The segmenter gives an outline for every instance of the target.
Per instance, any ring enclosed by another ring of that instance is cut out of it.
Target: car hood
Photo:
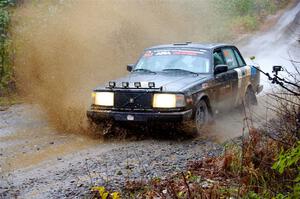
[[[142,88],[148,89],[148,82],[154,82],[155,84],[155,88],[162,88],[162,91],[173,92],[183,91],[193,85],[196,84],[200,83],[205,80],[208,76],[208,75],[197,74],[177,73],[143,73],[135,72],[137,73],[132,73],[124,77],[114,80],[112,81],[116,82],[116,87],[122,87],[122,82],[129,82],[129,89],[134,87],[134,82],[141,82]]]

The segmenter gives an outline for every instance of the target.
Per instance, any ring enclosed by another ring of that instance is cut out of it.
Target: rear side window
[[[214,65],[214,66],[221,65],[222,65],[226,64],[224,59],[223,56],[222,52],[221,50],[217,50],[213,53]]]
[[[247,65],[246,64],[241,57],[237,50],[234,49],[234,53],[237,59],[238,63],[240,67]]]
[[[225,48],[221,51],[223,51],[223,56],[224,54],[225,61],[228,66],[228,68],[229,70],[235,68],[239,66],[235,57],[233,49],[229,48]]]

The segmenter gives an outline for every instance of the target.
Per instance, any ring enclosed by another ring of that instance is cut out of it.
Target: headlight
[[[180,94],[154,94],[153,101],[153,107],[156,108],[170,108],[183,107],[186,105],[185,100],[185,99],[184,95]]]
[[[103,106],[113,106],[114,104],[114,93],[112,92],[93,92],[92,95],[93,104]]]

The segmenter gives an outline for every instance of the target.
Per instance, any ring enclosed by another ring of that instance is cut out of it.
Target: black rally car
[[[126,69],[130,72],[127,76],[109,82],[105,85],[95,88],[92,94],[92,104],[87,113],[88,118],[95,123],[104,122],[108,119],[115,121],[140,122],[149,122],[153,121],[166,122],[181,122],[188,121],[194,123],[198,131],[202,129],[212,117],[215,114],[222,110],[225,110],[240,105],[244,99],[247,104],[253,104],[257,103],[255,94],[258,94],[262,89],[260,82],[260,74],[255,68],[246,64],[238,49],[235,46],[223,44],[203,44],[187,42],[174,44],[156,46],[145,49],[142,55],[139,59],[136,64],[128,65]]]

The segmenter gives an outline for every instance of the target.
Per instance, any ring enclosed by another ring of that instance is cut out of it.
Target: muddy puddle
[[[101,143],[101,141],[87,136],[60,132],[49,126],[44,114],[38,105],[21,104],[20,105],[16,105],[11,107],[5,111],[0,111],[0,150],[2,171],[7,171],[7,172],[37,164],[48,159],[57,158],[71,152],[93,146]]]

